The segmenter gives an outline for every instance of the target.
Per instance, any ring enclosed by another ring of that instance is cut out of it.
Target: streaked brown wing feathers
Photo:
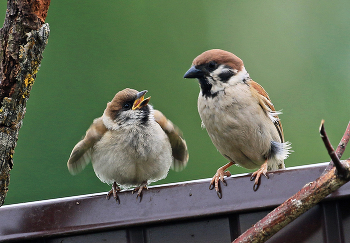
[[[253,95],[258,99],[260,105],[265,112],[276,112],[276,111],[268,95],[268,94],[261,85],[252,80],[248,81],[248,83],[249,87],[251,87]],[[276,118],[276,121],[274,122],[276,129],[277,129],[281,139],[281,142],[284,142],[284,138],[282,125],[277,114],[272,114],[274,115],[272,116]]]

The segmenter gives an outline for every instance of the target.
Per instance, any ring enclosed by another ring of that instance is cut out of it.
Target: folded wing
[[[248,84],[251,88],[253,96],[254,94],[258,100],[260,105],[273,122],[279,134],[282,144],[284,141],[283,128],[278,116],[281,112],[275,110],[275,109],[267,93],[262,86],[252,80],[250,80]]]

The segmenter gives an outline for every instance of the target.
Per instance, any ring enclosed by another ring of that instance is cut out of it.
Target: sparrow
[[[142,201],[142,190],[147,187],[150,183],[165,178],[170,168],[180,172],[186,166],[189,157],[186,143],[182,136],[181,131],[159,111],[154,109],[149,103],[150,97],[144,98],[147,90],[139,92],[133,89],[127,88],[117,93],[112,100],[107,105],[102,116],[95,119],[82,140],[76,144],[72,151],[67,164],[69,172],[74,175],[82,171],[91,160],[95,175],[104,183],[112,184],[112,188],[107,195],[107,200],[112,195],[119,204],[120,202],[119,197],[117,193],[123,188],[136,187],[133,192],[137,191],[137,195]]]
[[[252,80],[245,68],[242,60],[232,53],[218,49],[214,49],[206,51],[195,58],[190,69],[185,73],[184,78],[198,78],[200,89],[198,100],[198,111],[202,121],[202,126],[206,128],[209,136],[217,149],[230,162],[219,168],[210,183],[209,189],[215,189],[219,198],[222,197],[220,185],[220,181],[227,186],[223,176],[231,176],[230,172],[225,170],[230,166],[235,164],[248,169],[260,168],[252,174],[251,180],[254,180],[253,190],[255,191],[259,188],[261,174],[268,178],[266,172],[285,168],[284,161],[291,152],[291,147],[289,142],[284,142],[284,136],[281,122],[278,116],[282,112],[276,111],[267,93],[262,86]]]

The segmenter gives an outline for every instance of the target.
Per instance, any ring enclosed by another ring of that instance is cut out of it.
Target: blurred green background
[[[218,168],[228,162],[216,151],[205,130],[201,129],[196,103],[199,91],[198,83],[194,80],[184,80],[183,76],[196,56],[208,49],[219,48],[235,53],[243,60],[250,76],[267,90],[277,110],[283,109],[282,121],[286,140],[292,142],[294,153],[285,161],[286,167],[330,161],[317,131],[321,120],[325,119],[326,130],[334,146],[338,144],[349,121],[350,63],[350,1],[168,1],[68,1],[61,0],[51,2],[46,22],[50,24],[51,32],[47,48],[27,105],[27,111],[16,148],[8,195],[5,203],[9,204],[107,191],[111,188],[97,179],[90,164],[81,174],[72,177],[67,170],[66,163],[72,149],[85,133],[94,118],[101,116],[106,105],[118,91],[128,87],[140,90],[148,89],[152,104],[182,129],[189,148],[190,158],[187,168],[181,172],[170,171],[168,177],[154,184],[160,184],[212,177]],[[234,174],[252,171],[233,166],[230,171]],[[5,18],[6,2],[0,1],[1,18]],[[342,158],[350,157],[350,148]]]

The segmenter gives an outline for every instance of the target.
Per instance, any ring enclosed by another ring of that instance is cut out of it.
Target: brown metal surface
[[[113,200],[105,200],[105,193],[49,200],[27,203],[4,206],[0,209],[0,241],[7,240],[26,240],[51,237],[51,241],[42,242],[56,242],[52,237],[66,235],[89,234],[99,232],[105,232],[102,234],[113,234],[109,230],[125,236],[126,242],[144,242],[131,239],[136,238],[147,238],[151,242],[163,242],[150,239],[160,233],[159,227],[163,227],[162,231],[172,232],[172,227],[179,228],[185,231],[215,227],[208,221],[215,219],[219,225],[228,225],[220,227],[232,238],[245,230],[243,225],[250,225],[262,218],[260,214],[266,215],[270,209],[280,204],[298,191],[307,183],[316,179],[326,167],[327,163],[310,166],[297,167],[269,174],[270,179],[262,178],[262,183],[258,191],[254,192],[248,175],[235,176],[227,179],[228,187],[222,186],[223,198],[219,199],[214,191],[208,190],[210,179],[194,181],[151,187],[145,192],[141,203],[130,191],[119,193],[120,205]],[[309,211],[316,212],[316,217],[323,217],[338,228],[345,226],[340,221],[348,222],[349,218],[344,214],[338,215],[338,218],[329,217],[335,209],[338,214],[340,211],[331,206],[326,210],[323,206]],[[334,193],[327,198],[338,199],[350,197],[350,185],[346,184]],[[318,219],[316,223],[318,231],[322,225]],[[282,237],[278,234],[268,241],[275,242],[274,238]],[[257,213],[259,217],[254,217],[253,221],[247,220]],[[332,229],[323,231],[335,234]],[[191,222],[191,227],[182,226]],[[296,225],[301,222],[297,220],[292,225]],[[190,238],[196,234],[187,234]],[[189,240],[184,242],[198,242]],[[141,228],[147,225],[147,229]],[[350,222],[346,224],[350,227]]]

